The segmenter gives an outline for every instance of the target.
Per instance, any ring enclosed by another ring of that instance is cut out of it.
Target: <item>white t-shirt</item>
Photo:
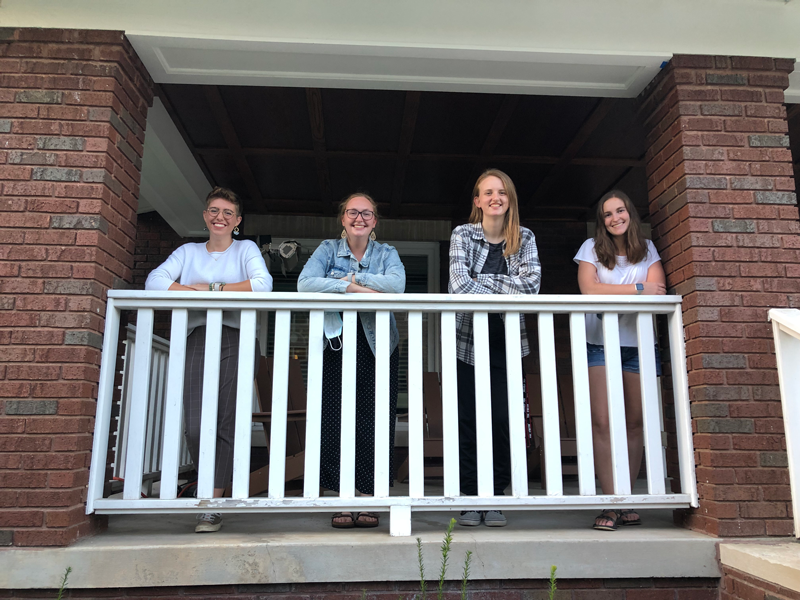
[[[632,284],[646,281],[648,268],[661,259],[652,241],[646,239],[647,249],[647,254],[641,262],[633,264],[629,263],[626,256],[616,256],[616,267],[611,271],[599,263],[594,246],[594,239],[590,238],[585,241],[573,259],[577,263],[586,262],[596,266],[599,282],[605,284]],[[620,316],[619,325],[620,344],[624,347],[637,347],[636,314],[626,314]],[[603,345],[603,337],[602,322],[596,314],[585,314],[587,343]]]
[[[205,243],[187,243],[176,249],[163,264],[156,268],[148,275],[145,285],[145,290],[156,291],[166,291],[174,281],[183,285],[204,284],[219,282],[233,283],[250,280],[253,292],[268,292],[272,290],[272,278],[267,269],[263,258],[256,244],[249,240],[233,240],[232,245],[224,252],[209,253]],[[189,334],[196,327],[205,325],[206,319],[205,311],[189,311],[188,322]],[[240,316],[238,311],[223,311],[223,324],[238,329],[240,324]]]

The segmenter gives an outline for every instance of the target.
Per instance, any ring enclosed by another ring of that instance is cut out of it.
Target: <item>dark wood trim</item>
[[[796,117],[800,117],[800,104],[792,104],[787,106],[787,120],[791,120]]]
[[[315,162],[322,212],[324,214],[331,215],[335,214],[335,209],[330,179],[330,173],[327,161],[327,152],[325,138],[324,117],[322,105],[321,91],[317,88],[305,88],[306,98],[313,145],[313,155]]]
[[[533,206],[545,196],[571,163],[593,133],[615,105],[616,100],[611,98],[603,98],[596,105],[579,129],[570,143],[562,153],[558,161],[543,180],[531,198],[524,203],[525,209]]]
[[[390,217],[396,217],[399,213],[403,193],[406,171],[413,140],[421,95],[417,90],[406,92],[400,139],[398,147],[392,193],[390,212]]]
[[[628,167],[645,167],[643,159],[620,157],[578,157],[571,160],[571,165],[592,166]],[[560,157],[546,156],[496,155],[490,157],[493,163],[538,164],[544,164],[555,165],[560,161]],[[301,157],[315,157],[315,152],[311,150],[264,148],[243,148],[244,155],[288,156]],[[443,154],[419,153],[406,156],[408,161],[424,161],[457,160],[478,162],[482,157],[472,154]],[[340,150],[325,150],[325,156],[344,158],[374,158],[397,159],[399,154],[395,152],[371,152]],[[226,148],[206,148],[196,148],[198,155],[224,155],[229,152]]]
[[[270,208],[269,203],[265,201],[261,194],[256,180],[244,153],[242,147],[219,90],[218,86],[203,86],[206,99],[228,147],[229,152],[235,163],[245,183],[250,202],[245,201],[245,210],[249,212],[255,212],[259,209],[266,211]]]
[[[216,186],[217,182],[202,157],[202,153],[194,144],[172,103],[166,90],[159,84],[154,84],[154,94],[158,96],[175,126],[195,159],[195,160],[207,179],[210,187]]]

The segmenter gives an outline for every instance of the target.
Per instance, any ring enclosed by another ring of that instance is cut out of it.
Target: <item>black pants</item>
[[[459,360],[457,366],[459,429],[460,485],[461,493],[467,495],[478,495],[476,418],[475,403],[475,371],[473,366]],[[511,480],[511,467],[509,433],[507,382],[506,367],[488,366],[491,383],[491,408],[494,473],[494,495],[503,495]]]

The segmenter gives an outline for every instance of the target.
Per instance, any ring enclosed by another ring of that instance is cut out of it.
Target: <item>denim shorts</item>
[[[640,371],[638,347],[628,347],[622,346],[621,349],[622,370],[628,372],[638,374]],[[589,367],[600,366],[605,366],[605,361],[604,346],[587,343],[587,355]],[[660,351],[656,345],[655,349],[656,371],[657,376],[662,375]]]

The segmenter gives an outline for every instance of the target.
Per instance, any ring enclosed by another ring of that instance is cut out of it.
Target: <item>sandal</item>
[[[623,526],[636,526],[641,525],[642,521],[638,513],[635,509],[629,509],[620,511],[620,524]],[[625,518],[630,517],[632,518]]]
[[[376,513],[370,512],[361,512],[357,514],[355,521],[355,526],[361,528],[373,528],[379,526],[379,517]],[[370,520],[362,520],[362,516],[363,517]]]
[[[618,511],[611,509],[606,509],[601,512],[601,514],[596,517],[593,527],[595,529],[605,531],[614,531],[618,529],[621,517]],[[607,521],[611,521],[610,525],[601,524],[600,520]],[[613,517],[609,515],[614,515]]]
[[[356,525],[354,517],[351,512],[338,512],[333,515],[331,520],[331,524],[333,528],[354,528]],[[336,521],[337,518],[344,518],[349,520],[343,521]]]

